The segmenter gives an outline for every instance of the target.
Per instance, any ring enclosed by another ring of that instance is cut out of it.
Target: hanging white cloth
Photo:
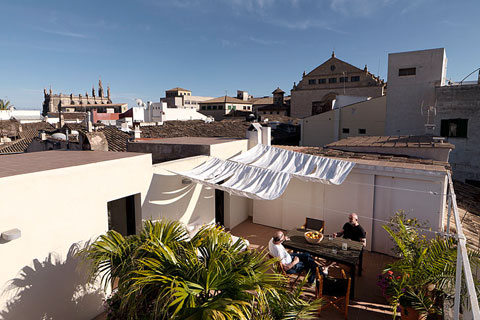
[[[225,161],[217,158],[213,158],[189,171],[183,172],[173,172],[201,184],[237,195],[254,199],[273,200],[281,196],[287,187],[292,177],[305,181],[339,185],[344,181],[354,166],[353,162],[314,156],[282,149],[263,145],[258,145],[248,151]]]
[[[195,182],[233,194],[254,199],[273,200],[281,196],[285,190],[291,178],[289,174],[256,167],[249,166],[242,164],[229,161],[224,161],[217,158],[213,158],[190,171],[180,172],[170,171],[190,179]]]
[[[304,181],[319,182],[327,184],[333,184],[340,185],[346,178],[355,165],[353,162],[322,157],[315,156],[274,147],[259,144],[246,152],[231,158],[229,160],[257,167],[266,168],[276,171],[288,173],[299,179]]]

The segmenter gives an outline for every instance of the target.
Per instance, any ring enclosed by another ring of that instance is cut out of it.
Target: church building
[[[44,90],[43,115],[53,116],[58,116],[59,109],[61,108],[60,112],[65,113],[94,111],[101,113],[124,113],[128,108],[128,104],[124,103],[120,104],[113,104],[110,95],[110,88],[108,87],[105,95],[101,80],[99,80],[98,94],[93,86],[90,97],[87,91],[84,96],[83,94],[73,95],[72,93],[68,95],[64,94],[53,94],[51,87],[49,93],[45,88]]]
[[[298,84],[294,84],[291,94],[291,117],[303,118],[331,110],[333,101],[337,95],[344,95],[364,97],[377,97],[385,95],[386,84],[383,80],[368,71],[367,66],[363,69],[358,68],[337,58],[333,52],[331,58],[326,61],[308,74],[303,73],[302,79]]]

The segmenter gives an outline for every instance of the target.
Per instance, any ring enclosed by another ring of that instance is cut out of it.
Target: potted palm
[[[194,237],[189,238],[183,225],[176,221],[166,221],[154,222],[147,221],[142,232],[138,235],[123,237],[114,231],[109,231],[83,250],[81,254],[91,265],[92,279],[101,276],[106,287],[110,284],[112,278],[118,278],[118,288],[108,300],[108,319],[202,319],[206,318],[229,319],[310,319],[314,317],[320,301],[306,302],[300,299],[300,291],[289,291],[285,279],[282,275],[269,272],[275,260],[265,258],[263,253],[253,250],[244,251],[241,240],[235,241],[221,228],[210,226],[203,227]]]
[[[416,219],[407,219],[404,213],[398,212],[392,219],[390,224],[383,227],[390,234],[395,244],[395,252],[399,255],[400,259],[386,266],[380,278],[379,284],[382,288],[385,296],[394,309],[394,318],[399,311],[404,319],[431,319],[442,318],[444,302],[453,298],[455,283],[455,276],[457,252],[457,244],[455,239],[438,236],[428,239],[418,231],[423,229]]]

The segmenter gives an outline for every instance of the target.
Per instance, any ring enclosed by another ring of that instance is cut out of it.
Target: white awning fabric
[[[254,199],[273,200],[281,196],[290,182],[291,176],[306,181],[340,185],[344,181],[354,166],[353,162],[314,156],[282,149],[264,145],[258,145],[246,152],[227,160],[213,158],[193,169],[185,172],[173,172],[190,179],[195,182],[237,195]]]

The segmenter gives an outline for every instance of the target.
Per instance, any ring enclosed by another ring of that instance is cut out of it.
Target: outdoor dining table
[[[284,247],[299,252],[305,252],[317,257],[323,258],[327,260],[336,262],[350,267],[351,287],[351,291],[350,298],[354,299],[356,270],[358,267],[358,275],[361,276],[363,255],[363,243],[338,237],[330,240],[328,236],[325,236],[319,244],[312,244],[307,242],[303,234],[310,230],[308,229],[297,228],[288,231],[287,235],[290,239],[282,243]],[[343,242],[347,244],[347,250],[343,250],[342,246]]]

